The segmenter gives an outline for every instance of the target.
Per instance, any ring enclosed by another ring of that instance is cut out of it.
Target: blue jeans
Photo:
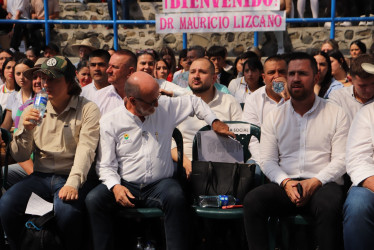
[[[122,11],[122,20],[128,20],[129,14],[129,8],[130,0],[120,0],[121,7]],[[108,4],[108,8],[109,14],[112,20],[113,20],[113,9],[112,0],[108,0],[107,2]]]
[[[361,187],[351,187],[344,205],[344,222],[343,226],[344,240],[345,250],[353,249],[358,250],[371,249],[374,245],[374,193],[368,189]]]
[[[166,239],[167,249],[188,249],[189,233],[189,216],[187,203],[182,190],[179,184],[175,179],[167,178],[150,184],[146,186],[138,184],[131,183],[121,180],[121,184],[129,189],[135,198],[132,202],[137,207],[156,207],[162,209],[165,215],[164,219]],[[86,205],[89,215],[92,231],[94,245],[94,249],[98,250],[109,249],[114,249],[114,222],[116,211],[124,207],[116,203],[114,195],[104,184],[100,184],[87,195],[86,201]]]
[[[60,232],[60,235],[66,249],[81,249],[84,215],[83,211],[85,198],[91,187],[90,182],[86,182],[79,190],[79,199],[75,201],[65,202],[58,197],[59,192],[66,182],[67,176],[58,175],[35,172],[17,183],[8,190],[0,200],[0,216],[3,227],[12,249],[19,249],[18,245],[20,233],[28,216],[24,214],[27,204],[32,192],[44,199],[54,204],[54,209],[57,226]]]

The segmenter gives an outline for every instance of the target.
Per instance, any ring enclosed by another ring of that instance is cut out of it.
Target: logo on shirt
[[[129,139],[129,135],[126,133],[127,134],[123,134],[125,135],[123,136],[125,140],[128,140]]]

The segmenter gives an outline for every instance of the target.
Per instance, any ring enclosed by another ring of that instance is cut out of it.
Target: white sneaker
[[[347,26],[352,26],[352,23],[349,21],[345,21],[341,23],[340,22],[340,26],[349,27]]]
[[[331,28],[331,22],[325,22],[324,27],[325,28]]]
[[[367,22],[365,21],[360,21],[359,24],[359,26],[366,26],[367,24]],[[361,15],[360,17],[365,17],[365,15]]]
[[[367,21],[367,25],[369,26],[373,26],[374,22],[374,21]],[[370,14],[370,17],[374,17],[374,15],[372,14]]]

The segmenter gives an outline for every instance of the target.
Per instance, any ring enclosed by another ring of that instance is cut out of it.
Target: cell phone
[[[284,91],[284,84],[283,82],[279,82],[273,81],[272,84],[273,84],[273,88],[274,92],[278,93],[278,94]]]
[[[301,184],[299,182],[297,185],[297,190],[300,196],[301,199],[303,196],[303,189]]]

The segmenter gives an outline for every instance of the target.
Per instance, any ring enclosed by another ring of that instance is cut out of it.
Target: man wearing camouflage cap
[[[31,153],[34,152],[34,172],[30,175],[10,188],[2,198],[0,205],[0,215],[2,223],[12,249],[17,249],[20,241],[19,236],[25,221],[25,209],[31,194],[33,193],[54,204],[54,212],[58,229],[65,249],[81,249],[83,222],[82,210],[85,197],[90,188],[91,181],[87,181],[87,174],[94,159],[99,136],[99,123],[100,113],[97,105],[80,96],[81,89],[75,79],[75,68],[68,59],[60,56],[56,56],[45,61],[35,73],[42,78],[42,84],[48,95],[47,109],[44,118],[39,118],[40,112],[31,106],[25,109],[21,117],[18,129],[11,144],[11,154],[16,161],[21,162],[29,159]],[[38,121],[42,119],[40,126],[36,126],[33,121]]]

